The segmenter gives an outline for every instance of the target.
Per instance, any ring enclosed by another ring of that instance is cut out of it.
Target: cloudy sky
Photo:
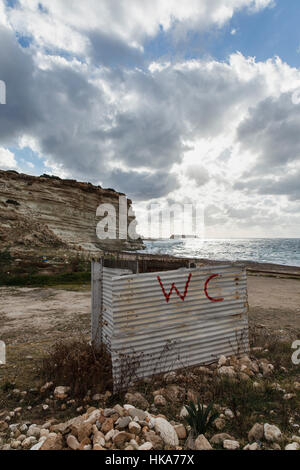
[[[7,84],[7,105],[0,105],[0,167],[37,175],[45,173],[86,181],[123,191],[132,198],[140,221],[139,231],[143,232],[144,207],[150,203],[200,203],[205,210],[206,237],[298,237],[300,233],[300,93],[300,31],[299,25],[300,3],[296,0],[107,0],[0,0],[0,79]]]

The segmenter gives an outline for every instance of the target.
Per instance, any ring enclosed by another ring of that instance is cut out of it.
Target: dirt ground
[[[88,285],[83,287],[70,289],[50,288],[0,288],[0,339],[5,341],[7,345],[54,341],[59,338],[67,337],[78,334],[88,334],[90,325],[90,289]],[[249,305],[250,309],[249,316],[250,325],[263,326],[272,330],[283,330],[291,337],[297,338],[297,334],[300,330],[300,280],[290,279],[279,279],[270,277],[254,276],[248,276],[248,283]]]
[[[293,339],[299,339],[300,327],[300,280],[294,279],[284,279],[271,277],[255,276],[248,276],[248,283],[249,313],[249,320],[250,326],[263,326],[270,330],[282,333],[282,336]]]

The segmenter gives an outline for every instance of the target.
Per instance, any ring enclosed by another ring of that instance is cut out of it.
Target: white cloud
[[[176,0],[154,0],[150,1],[132,0],[87,0],[83,2],[71,0],[19,0],[19,7],[8,9],[8,17],[14,29],[26,35],[32,35],[38,45],[51,46],[64,49],[81,54],[87,48],[88,32],[96,32],[125,41],[130,47],[141,48],[145,39],[156,35],[161,27],[166,31],[170,30],[174,25],[181,30],[206,29],[213,25],[221,26],[231,19],[236,11],[246,8],[254,12],[272,5],[273,0],[190,0],[186,2],[180,2]]]
[[[17,169],[17,162],[16,162],[14,154],[6,148],[0,147],[0,168],[4,170],[13,170]]]

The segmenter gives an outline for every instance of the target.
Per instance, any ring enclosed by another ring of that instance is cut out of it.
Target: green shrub
[[[205,434],[219,415],[219,413],[215,411],[212,404],[209,404],[206,409],[203,404],[200,403],[200,399],[199,398],[197,404],[191,401],[188,405],[185,406],[187,411],[188,411],[188,415],[185,419],[191,427],[194,438],[195,437],[201,434]]]
[[[72,273],[67,273],[48,275],[9,275],[5,274],[0,275],[0,286],[15,286],[19,287],[26,286],[34,286],[38,287],[47,286],[51,286],[75,283],[89,283],[91,277],[90,272],[76,272]]]

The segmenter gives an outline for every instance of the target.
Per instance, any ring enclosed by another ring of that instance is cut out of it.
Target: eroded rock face
[[[128,249],[143,246],[141,241],[136,242],[116,240],[100,241],[96,235],[96,225],[101,220],[96,218],[96,210],[100,204],[110,204],[114,206],[118,217],[119,198],[121,194],[109,189],[94,186],[89,183],[82,183],[71,180],[63,180],[50,176],[35,177],[11,171],[0,171],[0,251],[8,246],[13,248],[19,246],[25,248],[43,247],[79,249],[93,252],[102,248],[119,249]],[[136,217],[128,217],[128,224],[133,221]],[[131,201],[128,201],[128,207],[131,207]]]

